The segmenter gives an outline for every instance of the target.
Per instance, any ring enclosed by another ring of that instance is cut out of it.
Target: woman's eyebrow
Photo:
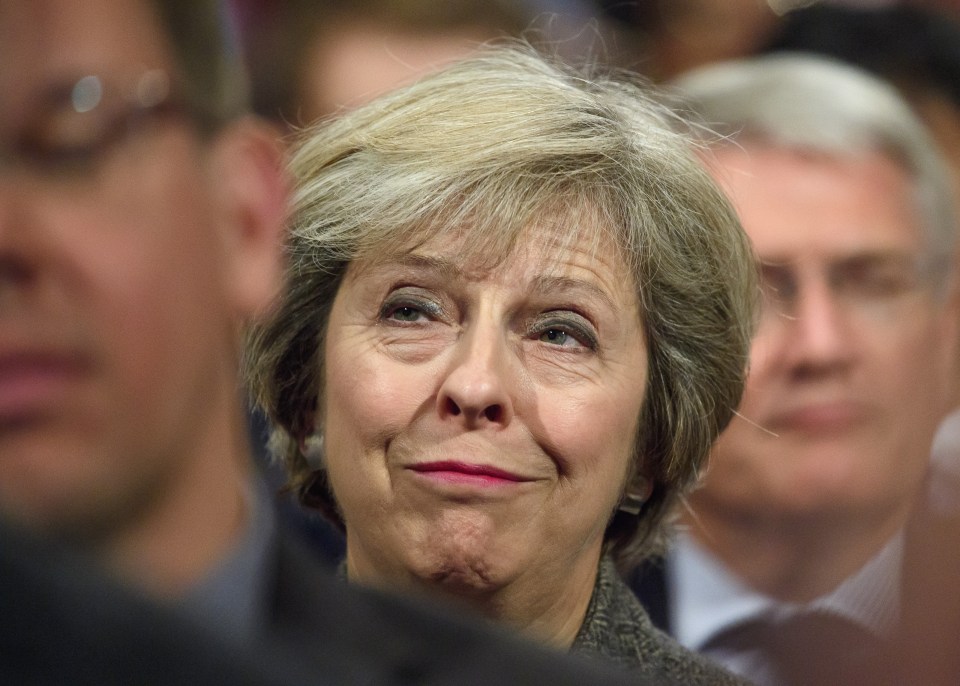
[[[584,292],[588,296],[601,301],[603,305],[613,310],[617,310],[617,306],[609,293],[603,288],[592,281],[563,276],[542,275],[535,278],[533,284],[535,291],[542,293],[556,293],[560,292],[567,293]]]
[[[380,267],[385,270],[405,272],[427,272],[446,281],[462,280],[467,277],[467,271],[456,262],[444,257],[414,253],[409,253],[383,263]],[[605,289],[593,281],[560,275],[539,275],[533,279],[531,285],[534,292],[545,294],[558,293],[574,294],[581,293],[600,302],[604,306],[614,311],[618,309],[611,294]]]
[[[357,273],[387,275],[408,275],[412,276],[426,273],[444,280],[456,280],[463,276],[463,270],[456,263],[446,258],[428,255],[408,253],[397,256],[375,257],[358,269]]]
[[[404,268],[428,270],[453,277],[462,274],[463,270],[452,261],[446,258],[416,253],[410,253],[401,256],[393,260],[393,264]]]

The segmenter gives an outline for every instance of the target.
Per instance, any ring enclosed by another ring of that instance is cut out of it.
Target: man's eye
[[[98,144],[51,144],[37,145],[33,144],[21,146],[20,153],[25,162],[37,168],[47,172],[65,172],[84,171],[95,165],[104,151]]]
[[[101,112],[93,113],[63,112],[44,117],[22,136],[17,146],[19,155],[25,163],[47,172],[63,172],[86,171],[96,164],[119,138],[119,131]]]
[[[857,279],[849,279],[845,285],[847,291],[863,297],[891,297],[901,294],[910,290],[913,284],[913,280],[909,274],[890,272],[877,272],[858,275]]]
[[[833,277],[833,284],[838,292],[853,298],[868,300],[881,300],[893,298],[915,291],[920,283],[917,269],[911,264],[900,262],[883,262],[880,263],[854,264],[838,271]]]
[[[764,294],[767,298],[776,301],[783,302],[791,300],[796,296],[796,283],[794,278],[789,271],[780,267],[768,265],[762,265],[761,270],[761,283]]]

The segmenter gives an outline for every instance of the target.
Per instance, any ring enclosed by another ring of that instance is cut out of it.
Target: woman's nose
[[[502,334],[495,330],[482,331],[476,329],[466,331],[457,344],[457,348],[438,393],[437,410],[442,419],[462,422],[471,429],[487,426],[506,426],[511,422],[514,412],[507,347]]]

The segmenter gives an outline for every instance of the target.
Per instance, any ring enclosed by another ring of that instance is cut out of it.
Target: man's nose
[[[857,338],[856,328],[849,309],[833,291],[825,280],[812,279],[798,288],[789,316],[784,318],[781,349],[786,361],[795,371],[821,373],[845,367],[853,357]]]
[[[438,393],[437,410],[442,419],[463,422],[467,428],[504,427],[511,422],[514,412],[509,352],[504,333],[493,326],[472,325],[468,328],[457,342],[456,349]]]
[[[22,286],[31,279],[35,271],[38,249],[36,242],[36,232],[31,227],[27,204],[29,200],[26,196],[29,192],[16,180],[16,176],[0,170],[0,294]]]

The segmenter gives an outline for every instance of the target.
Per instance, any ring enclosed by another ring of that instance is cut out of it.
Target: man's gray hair
[[[855,156],[868,151],[880,151],[906,171],[913,185],[919,216],[927,237],[927,261],[933,278],[944,283],[956,241],[956,211],[949,169],[923,124],[893,86],[859,69],[831,59],[797,53],[782,53],[714,64],[686,73],[671,84],[684,108],[689,108],[704,125],[700,138],[711,144],[757,140],[774,145],[838,157]]]

